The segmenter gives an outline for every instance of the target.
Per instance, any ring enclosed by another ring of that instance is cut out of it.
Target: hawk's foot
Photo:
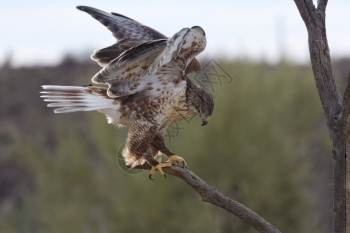
[[[152,177],[155,172],[156,171],[158,170],[161,174],[162,175],[166,178],[166,174],[163,172],[162,168],[167,167],[169,167],[173,165],[169,162],[163,163],[161,159],[162,158],[158,159],[158,163],[160,164],[153,166],[152,166],[149,174],[149,178],[150,180],[154,180],[153,177]]]
[[[166,162],[171,163],[175,162],[178,163],[180,165],[182,165],[182,168],[187,167],[187,163],[185,161],[181,156],[176,155],[172,155],[168,158],[170,159]]]

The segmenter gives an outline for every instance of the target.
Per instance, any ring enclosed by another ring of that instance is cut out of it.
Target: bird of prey
[[[206,38],[204,30],[198,26],[183,29],[168,38],[155,30],[121,14],[114,13],[110,14],[94,8],[85,6],[78,6],[77,8],[89,14],[109,29],[117,40],[116,44],[96,51],[91,57],[103,68],[91,79],[94,84],[104,84],[109,86],[104,87],[91,85],[85,86],[71,86],[43,85],[42,98],[50,104],[46,106],[55,108],[54,113],[64,113],[82,111],[91,111],[96,110],[106,115],[108,123],[129,127],[125,148],[122,152],[126,166],[133,168],[148,163],[151,167],[149,178],[157,171],[165,176],[162,168],[171,166],[176,163],[186,167],[185,160],[169,150],[165,144],[163,136],[168,126],[177,121],[190,118],[196,115],[200,116],[202,120],[202,125],[206,125],[212,114],[214,106],[212,95],[204,89],[190,80],[186,74],[194,72],[199,72],[201,68],[196,56],[203,51],[206,45]],[[169,157],[166,162],[156,158],[159,152]]]

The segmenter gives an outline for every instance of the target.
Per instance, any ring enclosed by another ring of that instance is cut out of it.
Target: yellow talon
[[[162,168],[166,167],[170,167],[172,164],[170,162],[164,163],[163,164],[161,159],[162,158],[158,159],[159,164],[155,166],[152,166],[150,171],[149,178],[149,179],[154,180],[152,177],[156,170],[158,170],[161,174],[162,175],[166,178],[166,174],[163,172]]]
[[[183,169],[185,167],[187,167],[187,163],[186,162],[181,156],[175,155],[171,155],[169,158],[168,162],[167,160],[168,163],[177,162],[178,164],[182,164]]]

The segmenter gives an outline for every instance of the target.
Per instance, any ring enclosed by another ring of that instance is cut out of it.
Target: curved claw
[[[152,174],[149,174],[149,179],[151,180],[156,180],[154,179],[153,179]]]
[[[149,178],[150,180],[154,180],[153,177],[152,177],[155,172],[156,171],[158,170],[166,179],[166,175],[163,171],[162,168],[166,167],[170,167],[171,165],[171,163],[163,163],[159,161],[159,164],[151,167],[150,173],[149,174]]]

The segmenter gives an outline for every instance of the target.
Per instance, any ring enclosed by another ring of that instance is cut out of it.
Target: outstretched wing
[[[167,39],[167,37],[159,32],[132,19],[117,13],[112,13],[110,14],[106,12],[90,7],[84,6],[78,6],[77,8],[89,14],[109,29],[113,34],[113,35],[117,40],[130,39],[141,41],[146,41],[160,39]]]
[[[167,37],[159,32],[132,19],[117,13],[108,13],[91,7],[83,6],[78,6],[77,8],[89,14],[105,26],[112,32],[114,37],[117,39],[117,43],[113,45],[94,52],[92,59],[99,63],[102,67],[104,66],[117,57],[123,52],[128,49],[135,46],[148,41],[162,39],[167,39]]]
[[[140,77],[154,73],[157,69],[171,60],[174,54],[179,48],[182,43],[185,36],[191,30],[188,28],[184,28],[173,36],[172,38],[165,40],[156,40],[143,43],[128,50],[121,54],[118,58],[114,60],[106,66],[91,79],[95,83],[107,83],[112,80],[118,81],[122,81],[135,79],[139,79]]]
[[[181,77],[187,64],[197,55],[204,50],[206,43],[205,32],[199,27],[183,28],[171,38],[167,40],[162,39],[144,43],[134,47],[126,51],[106,66],[92,78],[92,82],[100,84],[108,84],[109,86],[107,93],[112,98],[129,95],[146,90],[152,90],[154,86],[159,88],[172,82],[180,85]],[[173,88],[168,85],[167,88]]]
[[[109,88],[107,94],[111,97],[118,97],[132,94],[138,92],[146,87],[148,82],[154,82],[158,80],[153,80],[152,75],[162,66],[170,62],[180,49],[184,39],[191,29],[187,28],[184,28],[173,36],[173,37],[167,40],[162,39],[143,43],[128,50],[123,53],[116,59],[111,62],[106,66],[92,78],[92,82],[99,84],[108,84]]]
[[[117,13],[108,13],[91,7],[83,6],[78,6],[77,8],[89,14],[98,21],[109,29],[117,40],[117,43],[105,48],[95,51],[91,56],[92,60],[96,61],[101,67],[105,67],[109,63],[120,55],[125,51],[131,48],[146,42],[155,40],[164,39],[168,39],[166,36],[155,30],[136,21],[132,19]],[[186,68],[185,73],[188,74],[194,72],[201,72],[201,66],[197,59],[193,59]]]

